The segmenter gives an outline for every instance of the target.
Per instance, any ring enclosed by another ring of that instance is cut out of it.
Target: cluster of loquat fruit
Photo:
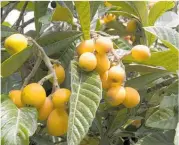
[[[35,107],[38,111],[38,119],[39,121],[43,121],[47,120],[47,125],[48,133],[51,135],[56,136],[60,136],[66,133],[67,132],[68,122],[68,114],[66,110],[66,105],[69,100],[70,94],[71,96],[71,91],[65,88],[61,88],[56,90],[52,94],[47,97],[45,89],[40,84],[36,83],[31,83],[20,90],[12,90],[8,93],[10,98],[17,107],[20,108],[27,106],[31,106]],[[28,42],[26,38],[21,34],[14,34],[5,39],[5,44],[4,42],[5,47],[10,54],[14,54],[19,52],[26,48],[28,44]],[[63,82],[65,78],[65,71],[63,67],[59,64],[53,64],[53,67],[55,71],[57,78],[57,80],[59,84],[63,83]],[[53,82],[52,78],[49,82]]]
[[[100,76],[102,83],[102,87],[107,90],[107,97],[105,98],[110,105],[115,106],[122,104],[126,107],[129,108],[135,107],[140,101],[140,96],[138,92],[134,88],[128,87],[123,87],[124,82],[126,77],[125,70],[119,65],[121,64],[111,65],[111,64],[107,54],[113,50],[113,42],[109,38],[101,36],[100,36],[94,41],[93,39],[87,40],[82,41],[77,47],[77,52],[79,56],[79,65],[83,70],[88,72],[91,71],[96,70]],[[137,45],[132,48],[131,52],[133,58],[139,61],[147,60],[150,56],[150,51],[148,47],[143,45]]]

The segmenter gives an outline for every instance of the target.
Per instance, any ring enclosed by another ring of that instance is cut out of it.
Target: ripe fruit
[[[32,83],[28,85],[22,90],[22,94],[21,99],[24,104],[31,105],[37,108],[39,108],[44,104],[46,97],[46,93],[44,89],[40,84],[36,83]]]
[[[113,50],[113,41],[112,43],[111,39],[108,39],[110,38],[100,36],[96,41],[95,46],[96,50],[99,54],[103,54],[108,53],[112,48]]]
[[[64,106],[64,104],[68,102],[71,94],[71,91],[67,89],[64,88],[60,88],[62,89],[59,89],[53,93],[52,97],[52,101],[54,105],[55,108],[62,108],[60,107]]]
[[[125,72],[123,68],[118,65],[116,66],[114,66],[109,69],[109,74],[108,75],[109,79],[111,82],[112,83],[122,84],[123,80],[124,82],[125,76]]]
[[[137,24],[135,20],[132,20],[128,22],[126,28],[127,33],[128,32],[132,32],[136,31],[137,27]]]
[[[104,89],[108,89],[110,87],[110,83],[108,79],[108,71],[107,71],[102,74],[100,76],[102,83],[103,90]]]
[[[65,78],[65,71],[63,67],[59,64],[53,64],[53,68],[55,69],[56,74],[58,83],[61,84],[62,84]],[[49,79],[51,80],[49,81],[53,83],[53,79]]]
[[[91,71],[95,69],[97,64],[97,60],[94,54],[90,52],[85,52],[87,53],[84,53],[80,56],[79,61],[79,66],[86,71]]]
[[[113,87],[108,90],[107,94],[107,98],[106,98],[109,103],[113,106],[116,106],[120,104],[124,101],[126,93],[125,94],[125,90],[124,87],[120,86],[116,87]]]
[[[133,47],[131,51],[132,53],[132,57],[137,60],[139,61],[143,61],[149,59],[151,55],[150,52],[150,50],[147,46],[143,45],[137,45]]]
[[[86,40],[82,42],[78,45],[77,50],[78,55],[80,55],[86,52],[92,52],[93,53],[95,49],[95,45],[93,40],[91,38],[90,40]]]
[[[103,73],[109,69],[110,67],[110,62],[107,55],[105,54],[101,55],[97,53],[96,55],[97,63],[96,69],[99,74]]]
[[[136,91],[135,89],[130,87],[126,87],[125,90],[126,90],[126,94],[125,101],[124,99],[123,105],[128,108],[132,108],[138,105],[140,101],[140,96],[138,92],[137,93],[137,89]]]
[[[53,136],[59,136],[63,135],[67,132],[68,124],[68,115],[64,109],[54,109],[50,114],[47,121],[47,125],[48,133]]]
[[[14,34],[12,35],[7,38],[6,39],[4,45],[7,50],[10,54],[14,54],[19,52],[26,48],[28,44],[27,38],[21,34]]]
[[[51,112],[52,112],[53,108],[53,104],[50,98],[46,97],[44,104],[39,108],[38,113],[38,119],[42,121],[46,120]]]
[[[24,105],[21,101],[21,90],[13,90],[9,92],[9,96],[15,105],[19,108],[23,107]]]

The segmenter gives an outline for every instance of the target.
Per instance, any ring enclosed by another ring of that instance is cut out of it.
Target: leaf
[[[38,145],[53,145],[55,144],[51,141],[49,141],[49,139],[47,137],[47,136],[42,135],[44,136],[37,134],[33,135],[31,138],[30,136],[30,140],[33,144]]]
[[[160,1],[154,4],[154,5],[150,10],[148,20],[149,18],[149,26],[153,26],[156,20],[164,13],[168,10],[174,7],[175,6],[175,2],[171,1]]]
[[[5,78],[3,78],[0,80],[2,81],[1,85],[2,83],[1,88],[1,93],[8,94],[10,90],[19,89],[20,89],[21,85],[22,85],[22,81],[21,77],[19,73],[15,73],[10,76]]]
[[[134,10],[135,8],[138,14],[138,18],[139,17],[143,26],[147,26],[148,24],[148,12],[147,5],[146,1],[131,1],[133,2],[129,2],[134,8]]]
[[[66,47],[70,46],[73,41],[80,37],[82,33],[78,31],[62,31],[60,32],[55,32],[47,34],[39,38],[38,41],[39,44],[44,47],[46,54],[49,56],[56,54],[58,54],[58,58],[59,56],[59,55],[65,48]]]
[[[167,12],[166,12],[160,17],[155,21],[155,26],[159,26],[172,27],[177,27],[179,24],[179,14],[178,16],[175,12],[169,11]]]
[[[177,69],[178,71],[178,55],[179,49],[178,51],[179,45],[179,33],[178,33],[170,28],[164,27],[144,27],[145,30],[151,33],[159,38],[169,49],[170,50],[160,52],[156,52],[152,53],[151,58],[145,61],[141,62],[134,60],[131,56],[125,57],[124,61],[125,60],[129,62],[136,62],[141,64],[145,64],[155,66],[161,66],[168,70],[169,71],[176,72]],[[169,58],[171,59],[168,59]]]
[[[2,1],[1,4],[1,8],[5,7],[9,2],[7,1]]]
[[[177,125],[177,126],[175,130],[176,130],[174,141],[174,144],[177,145],[179,144],[179,121]]]
[[[160,1],[154,4],[154,5],[150,10],[148,18],[149,24],[149,26],[153,26],[157,19],[164,13],[168,10],[174,7],[174,5],[175,5],[173,1]],[[153,44],[152,43],[157,39],[155,39],[156,37],[148,33],[147,34],[148,44],[149,46]]]
[[[109,127],[108,134],[111,134],[112,133],[126,122],[128,118],[127,113],[127,109],[125,108],[123,109],[122,109],[117,112],[115,117],[111,123],[111,125]]]
[[[73,15],[74,11],[74,6],[72,1],[64,1],[64,2],[71,12]]]
[[[29,136],[32,136],[37,128],[37,110],[34,108],[30,107],[26,107],[19,109],[16,106],[10,99],[6,99],[8,100],[3,101],[1,105],[1,144],[6,145],[29,145]]]
[[[137,77],[133,79],[131,79],[126,82],[126,86],[131,86],[135,88],[140,89],[147,87],[148,84],[156,80],[157,79],[161,78],[170,74],[169,72],[164,71],[162,72],[158,72],[150,73]]]
[[[128,12],[126,13],[132,14],[136,16],[138,16],[137,12],[136,11],[132,5],[128,2],[122,1],[107,1],[114,6],[115,6],[119,7],[121,11]]]
[[[90,11],[91,15],[90,13],[91,19],[92,22],[93,18],[97,13],[99,7],[101,3],[100,1],[90,1]]]
[[[160,108],[164,108],[162,109],[167,108],[175,109],[173,108],[178,106],[178,96],[173,94],[169,95],[171,96],[164,96],[164,97],[160,104]]]
[[[78,64],[74,59],[71,63],[71,84],[72,94],[70,100],[70,112],[68,126],[67,139],[68,145],[76,145],[80,143],[80,142],[85,136],[88,131],[88,130],[91,125],[94,118],[101,99],[102,97],[102,88],[100,79],[99,75],[95,72],[89,72],[87,73],[83,71],[78,67]]]
[[[173,142],[174,135],[174,131],[172,129],[171,131],[167,131],[159,132],[149,133],[151,134],[147,135],[139,140],[135,145],[151,145],[152,142],[152,145],[174,145]]]
[[[60,6],[57,2],[57,5],[53,13],[52,17],[52,21],[65,21],[71,24],[73,24],[73,16],[71,12],[67,7],[64,7]]]
[[[177,114],[172,110],[168,108],[164,108],[166,109],[162,109],[158,110],[150,116],[147,120],[145,124],[146,126],[155,128],[164,129],[175,129],[177,124],[178,118]]]
[[[7,37],[13,34],[18,33],[17,31],[7,26],[5,26],[1,25],[1,37]]]
[[[85,40],[90,39],[90,6],[89,1],[76,1],[73,3],[75,3],[77,14],[78,12],[78,16],[80,23],[83,34]]]
[[[33,11],[34,9],[34,2],[28,1],[28,4],[26,8],[26,11]],[[21,1],[17,4],[16,9],[20,11],[21,11],[23,6],[24,6],[25,1]]]
[[[41,1],[35,1],[34,4],[35,2],[34,7],[34,11],[35,25],[36,30],[37,34],[38,37],[39,35],[39,33],[42,25],[39,21],[40,18],[46,14],[48,5],[49,2],[47,1],[39,2]]]
[[[31,56],[32,52],[32,50],[33,50],[31,46],[23,50],[18,53],[15,54],[11,56],[7,59],[1,64],[1,73],[2,77],[6,77],[10,75],[16,71],[19,69],[17,68],[20,68],[25,61]]]

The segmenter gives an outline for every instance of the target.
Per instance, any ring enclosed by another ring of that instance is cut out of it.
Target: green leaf
[[[164,13],[168,10],[174,7],[175,6],[175,2],[171,1],[160,1],[156,3],[155,3],[153,7],[151,9],[149,13],[148,22],[149,20],[149,26],[153,26],[157,19]],[[152,45],[153,41],[154,42],[156,37],[150,34],[147,34],[147,37],[149,46]]]
[[[98,9],[101,3],[100,1],[90,1],[90,11],[91,15],[90,13],[91,19],[92,22],[93,18],[97,12]]]
[[[177,124],[178,119],[178,115],[172,110],[168,108],[164,108],[166,109],[162,109],[158,110],[150,116],[147,120],[145,124],[146,126],[155,128],[164,129],[175,129]]]
[[[54,11],[52,17],[52,21],[65,21],[71,24],[73,24],[73,16],[71,12],[67,7],[64,7],[60,6],[57,2],[57,6]]]
[[[111,125],[109,127],[108,134],[111,134],[112,133],[126,122],[128,118],[127,113],[128,113],[126,108],[125,108],[123,109],[122,109],[117,112],[115,117],[111,123]]]
[[[48,5],[49,2],[47,1],[41,1],[43,2],[39,1],[35,1],[34,3],[35,3],[34,7],[34,11],[35,25],[36,30],[37,34],[38,37],[39,35],[39,33],[42,25],[39,21],[40,18],[46,14]]]
[[[133,2],[129,2],[134,8],[134,10],[135,8],[138,14],[138,18],[139,17],[143,26],[147,26],[148,24],[148,15],[147,2],[145,1],[131,1]]]
[[[150,10],[148,20],[149,18],[149,26],[153,26],[156,20],[164,13],[168,10],[174,7],[175,6],[175,2],[173,1],[160,1],[154,4],[154,5]]]
[[[151,58],[145,61],[141,62],[134,60],[131,56],[125,57],[124,61],[125,60],[128,62],[136,62],[141,64],[145,64],[155,66],[159,66],[163,67],[169,71],[176,72],[177,69],[178,71],[178,55],[179,49],[178,51],[179,45],[179,33],[178,33],[170,28],[164,27],[145,27],[144,29],[149,32],[158,37],[169,49],[170,50],[160,52],[156,52],[152,53]]]
[[[174,134],[175,132],[172,130],[170,131],[157,132],[151,133],[149,134],[144,137],[138,141],[135,145],[152,145],[150,144],[155,145],[175,145],[173,144]]]
[[[121,1],[107,1],[114,6],[115,6],[119,7],[121,11],[128,12],[126,13],[132,14],[136,16],[138,16],[138,15],[135,9],[129,2]]]
[[[31,138],[30,136],[30,140],[33,144],[38,145],[53,145],[55,144],[51,141],[48,141],[50,140],[46,137],[48,136],[43,136],[39,134],[37,134],[33,135]]]
[[[126,86],[130,86],[135,88],[140,89],[147,87],[147,85],[151,83],[157,79],[161,78],[162,77],[166,76],[170,74],[169,72],[164,71],[162,72],[156,72],[147,74],[137,77],[133,79],[131,79],[126,82]]]
[[[71,45],[71,43],[82,35],[82,33],[78,31],[62,31],[60,32],[55,32],[47,34],[43,36],[38,39],[38,43],[43,47],[44,47],[46,54],[50,56],[53,55],[58,54],[58,56],[59,58],[59,54],[65,50],[67,49],[64,47],[67,47]]]
[[[174,53],[178,53],[177,50],[178,48],[179,50],[179,33],[176,31],[170,28],[166,27],[162,27],[156,26],[157,27],[152,26],[150,27],[144,27],[144,29],[153,35],[154,35],[160,39],[166,46],[174,51],[176,52]]]
[[[1,64],[1,73],[2,77],[6,77],[10,75],[16,71],[19,69],[17,68],[20,68],[25,61],[31,56],[32,52],[32,50],[33,50],[31,46],[23,50],[18,53],[15,54],[10,57]]]
[[[63,1],[69,9],[73,15],[74,12],[74,6],[72,1]]]
[[[73,3],[75,3],[77,14],[78,12],[78,16],[80,23],[83,34],[85,40],[90,39],[90,6],[89,1],[76,1]]]
[[[2,1],[1,4],[1,8],[2,8],[8,4],[10,2],[6,1]]]
[[[88,73],[81,70],[78,66],[78,62],[74,60],[71,63],[71,84],[72,94],[70,100],[70,110],[68,126],[67,139],[68,145],[75,145],[79,144],[82,139],[84,138],[87,133],[89,128],[91,125],[94,118],[101,99],[102,97],[102,88],[100,79],[99,75],[95,72],[88,72]]]
[[[16,106],[10,99],[6,99],[8,100],[3,101],[1,105],[1,144],[6,145],[29,145],[29,136],[32,136],[37,128],[37,111],[35,108],[29,107],[25,107],[20,109],[16,107]]]
[[[7,37],[13,34],[18,33],[17,31],[7,26],[5,26],[1,25],[1,37]]]
[[[159,17],[155,23],[155,26],[159,26],[172,27],[170,28],[174,27],[177,27],[179,24],[179,15],[172,11],[167,11],[169,12],[165,12],[161,17]]]
[[[12,25],[8,22],[3,22],[2,25],[4,26],[11,27]]]
[[[10,90],[19,89],[20,89],[21,85],[22,85],[22,81],[21,77],[19,73],[15,73],[7,77],[1,79],[2,82],[1,85],[2,83],[1,88],[1,93],[8,94]]]
[[[26,8],[26,11],[33,11],[34,9],[34,2],[32,2],[28,1],[28,4]],[[17,4],[16,9],[20,11],[21,11],[23,6],[24,6],[25,1],[21,1]]]
[[[169,96],[164,96],[164,97],[160,104],[160,108],[170,108],[175,109],[173,108],[178,106],[178,96],[173,94]]]

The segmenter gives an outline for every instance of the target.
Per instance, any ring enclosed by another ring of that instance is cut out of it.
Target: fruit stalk
[[[59,87],[56,74],[54,68],[53,70],[53,66],[49,58],[46,54],[44,50],[35,40],[30,37],[28,37],[28,40],[32,42],[33,42],[34,46],[35,44],[38,49],[39,51],[40,49],[41,55],[41,56],[45,64],[48,68],[51,74],[52,72],[53,75],[53,86],[54,90],[58,89]]]
[[[38,83],[41,85],[43,85],[43,83],[53,77],[53,74],[52,73],[42,78]]]
[[[42,60],[41,57],[38,57],[38,58],[32,70],[29,75],[25,78],[24,82],[21,88],[21,90],[28,84],[30,80],[35,74],[40,65]]]
[[[126,56],[131,54],[131,51],[127,52],[124,54],[120,56],[116,53],[115,49],[112,49],[111,52],[117,61],[120,62],[122,58]]]

